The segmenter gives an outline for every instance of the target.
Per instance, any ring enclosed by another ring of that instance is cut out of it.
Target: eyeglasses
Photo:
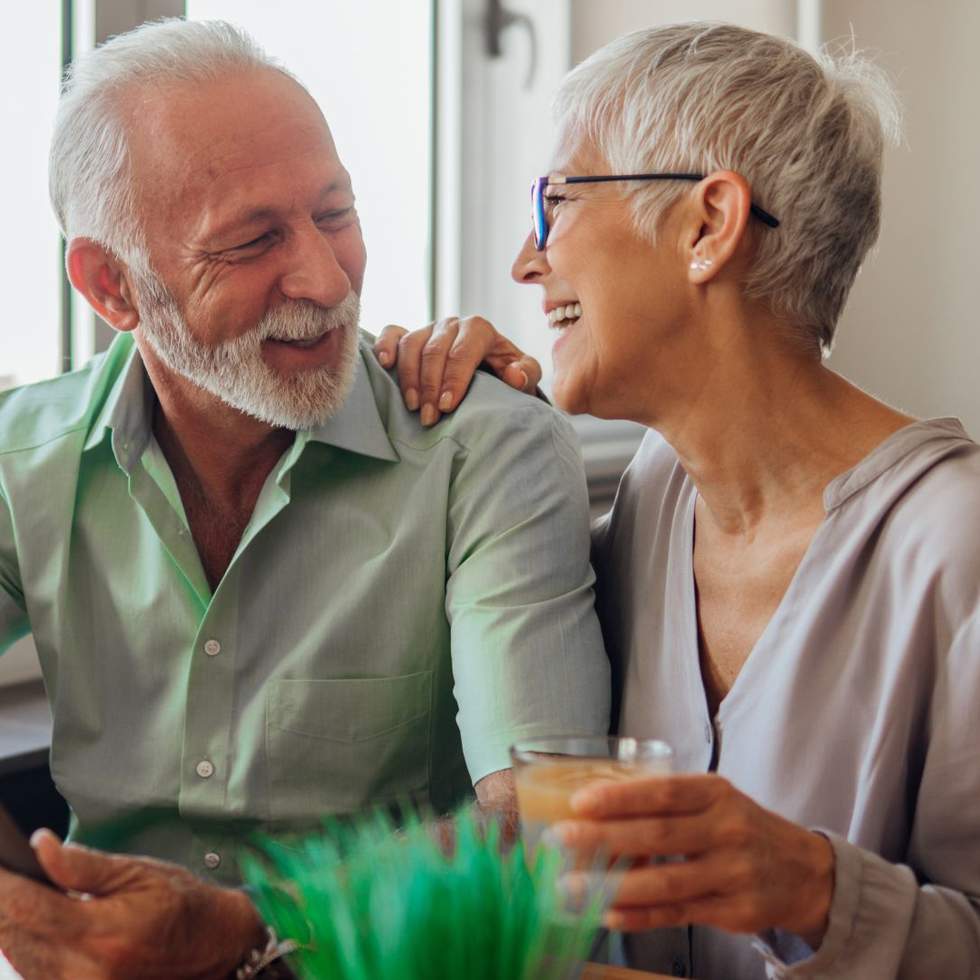
[[[642,174],[587,176],[569,176],[559,175],[543,176],[536,179],[531,187],[532,205],[532,223],[535,246],[539,251],[545,248],[550,228],[547,214],[545,189],[550,185],[646,180],[683,180],[696,182],[704,179],[705,175],[693,173],[648,173]],[[749,211],[768,227],[777,228],[781,222],[770,213],[752,203]]]

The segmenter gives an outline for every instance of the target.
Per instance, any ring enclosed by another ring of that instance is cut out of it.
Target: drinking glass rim
[[[625,736],[603,736],[569,733],[544,736],[534,736],[517,740],[508,748],[512,761],[525,764],[532,763],[538,755],[566,756],[571,760],[601,760],[625,763],[672,759],[674,755],[672,747],[662,739]],[[595,750],[570,748],[570,742],[573,747],[576,743],[597,746]],[[614,746],[627,751],[611,751]],[[605,747],[605,752],[599,749],[600,744]]]

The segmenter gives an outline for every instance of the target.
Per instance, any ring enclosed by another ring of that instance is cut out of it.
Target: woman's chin
[[[574,415],[589,413],[589,400],[584,386],[573,375],[559,370],[554,377],[552,388],[552,397],[556,406],[566,413]]]

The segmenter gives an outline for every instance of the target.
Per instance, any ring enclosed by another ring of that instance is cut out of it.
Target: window
[[[0,63],[0,125],[5,136],[5,149],[0,158],[0,181],[6,190],[4,206],[6,234],[0,237],[0,264],[13,287],[5,291],[3,320],[0,326],[0,389],[30,382],[57,374],[62,363],[62,272],[60,236],[48,202],[47,183],[48,146],[58,97],[62,58],[62,5],[52,0],[42,3],[19,3],[4,11],[6,43]]]

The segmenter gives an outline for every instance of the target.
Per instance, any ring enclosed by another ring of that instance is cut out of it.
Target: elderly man
[[[350,182],[319,109],[302,87],[229,25],[176,22],[152,25],[115,39],[75,65],[61,104],[52,151],[52,196],[68,242],[68,276],[98,314],[120,333],[109,351],[80,372],[7,394],[0,404],[0,651],[29,629],[34,633],[54,714],[52,772],[73,813],[73,839],[175,862],[166,864],[62,846],[48,833],[34,839],[40,861],[58,886],[95,896],[84,902],[0,872],[0,946],[26,976],[225,976],[264,940],[255,913],[235,885],[238,842],[243,829],[293,827],[374,804],[411,800],[445,811],[474,784],[481,805],[507,811],[513,802],[506,746],[517,737],[557,730],[606,731],[608,675],[593,610],[584,481],[568,425],[546,406],[481,377],[463,409],[441,426],[427,431],[405,410],[393,379],[369,356],[356,328],[365,255]]]

